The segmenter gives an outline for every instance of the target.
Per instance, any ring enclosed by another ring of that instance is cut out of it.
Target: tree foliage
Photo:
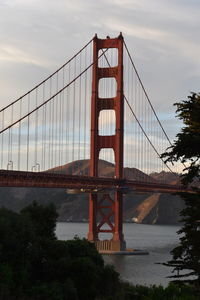
[[[175,278],[187,278],[196,283],[200,288],[200,194],[187,194],[185,193],[180,196],[184,199],[186,206],[181,212],[180,214],[182,217],[181,222],[183,222],[183,225],[179,231],[177,232],[180,236],[180,244],[171,251],[173,259],[164,265],[173,267],[173,271],[176,274],[170,277]]]
[[[182,120],[185,125],[177,135],[177,138],[170,149],[162,155],[168,161],[172,162],[180,160],[183,164],[189,162],[189,166],[184,169],[188,172],[183,177],[183,183],[188,184],[194,181],[199,188],[200,180],[200,94],[192,93],[187,100],[179,103],[174,103],[177,107],[177,117]],[[196,189],[196,194],[179,194],[184,199],[186,207],[182,210],[180,214],[182,217],[181,222],[183,222],[183,226],[178,232],[180,235],[180,244],[170,252],[173,256],[172,260],[165,264],[174,268],[173,271],[178,273],[170,277],[179,278],[195,278],[190,276],[195,276],[197,284],[200,286],[200,193],[197,187]]]
[[[149,287],[145,286],[142,286],[138,285],[134,286],[127,282],[123,282],[125,283],[122,283],[123,287],[123,293],[120,299],[118,300],[199,300],[198,293],[190,286],[182,284],[183,285],[178,285],[171,283],[166,287],[160,286],[156,286],[154,285]]]
[[[33,204],[25,208],[18,214],[3,208],[0,209],[0,299],[26,299],[30,300],[35,299],[42,300],[51,299],[60,300],[65,299],[70,300],[92,300],[105,294],[106,296],[117,295],[120,288],[119,274],[111,268],[105,266],[102,257],[97,251],[94,245],[86,240],[75,239],[70,241],[61,241],[56,239],[55,232],[56,218],[57,214],[54,206],[52,204],[45,207],[34,202]],[[107,280],[112,283],[109,286]]]
[[[193,93],[188,96],[188,100],[173,104],[178,107],[176,111],[178,119],[183,120],[184,126],[181,130],[177,135],[174,143],[168,150],[168,151],[162,154],[162,157],[166,159],[166,162],[174,162],[179,160],[183,163],[189,162],[189,166],[184,169],[188,172],[183,176],[183,183],[187,184],[192,182],[196,178],[199,182],[200,180],[200,122],[200,94]]]

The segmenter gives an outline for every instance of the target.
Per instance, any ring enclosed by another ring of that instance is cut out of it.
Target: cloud
[[[200,10],[200,2],[196,0],[176,0],[172,1],[164,0],[83,0],[62,0],[56,1],[48,0],[0,0],[1,15],[0,24],[0,83],[4,88],[0,90],[0,107],[5,105],[22,94],[43,79],[61,65],[86,43],[97,32],[99,37],[105,37],[108,33],[111,37],[118,35],[122,31],[130,51],[146,89],[155,108],[166,126],[166,131],[173,135],[179,127],[175,120],[174,128],[171,121],[167,122],[163,113],[167,112],[174,120],[175,108],[171,105],[176,101],[186,98],[190,91],[199,91],[200,62],[199,58],[200,48],[199,32],[200,24],[199,14]]]
[[[8,45],[0,45],[0,60],[7,63],[18,63],[18,64],[22,63],[31,64],[39,66],[48,66],[49,64],[50,63],[44,60],[39,60],[39,59],[29,55],[27,52],[24,52],[19,49],[15,48],[17,47],[12,47]]]

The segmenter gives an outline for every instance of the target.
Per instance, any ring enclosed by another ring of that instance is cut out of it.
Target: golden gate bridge
[[[91,40],[67,62],[48,77],[26,93],[0,110],[0,187],[40,187],[73,189],[78,193],[84,192],[89,193],[89,225],[88,240],[95,242],[99,250],[121,251],[126,249],[122,226],[122,210],[123,194],[132,190],[138,191],[169,192],[186,191],[179,181],[174,184],[168,184],[164,175],[168,172],[176,174],[181,171],[180,164],[176,166],[168,166],[160,156],[171,144],[168,136],[162,125],[145,89],[121,32],[117,38],[98,39],[97,35]],[[108,164],[102,175],[99,161],[106,161],[114,164],[115,172],[110,171]],[[110,241],[99,240],[99,233],[111,233],[112,237]],[[89,172],[82,168],[82,161],[89,161]],[[163,171],[163,180],[158,180],[155,175]]]

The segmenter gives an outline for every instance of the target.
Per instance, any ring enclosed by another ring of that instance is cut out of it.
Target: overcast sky
[[[121,30],[151,100],[167,131],[171,138],[176,134],[180,125],[175,118],[175,111],[174,102],[185,99],[191,91],[200,92],[200,0],[56,0],[0,0],[0,104],[1,108],[15,99],[39,82],[67,60],[97,33],[99,37],[104,38],[107,34],[114,38]]]

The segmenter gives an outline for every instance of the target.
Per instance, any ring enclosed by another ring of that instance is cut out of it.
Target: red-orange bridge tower
[[[123,81],[123,38],[121,34],[116,38],[98,39],[96,35],[93,41],[93,67],[92,76],[91,121],[91,145],[90,168],[90,176],[98,177],[98,167],[100,149],[109,148],[113,149],[115,158],[115,178],[119,179],[123,179],[123,145],[124,123],[124,104]],[[99,251],[100,250],[107,250],[116,251],[125,250],[125,243],[122,230],[122,205],[123,195],[120,190],[115,190],[113,199],[109,193],[98,195],[99,194],[90,193],[89,207],[89,227],[88,240],[94,241]],[[99,135],[98,121],[101,110],[114,110],[116,118],[116,126],[115,135]],[[118,66],[102,68],[98,66],[98,59],[99,51],[105,51],[110,48],[116,48],[118,52]],[[116,97],[111,98],[99,98],[99,80],[105,78],[115,78],[117,85]],[[109,241],[99,241],[99,233],[112,233],[112,239]]]

